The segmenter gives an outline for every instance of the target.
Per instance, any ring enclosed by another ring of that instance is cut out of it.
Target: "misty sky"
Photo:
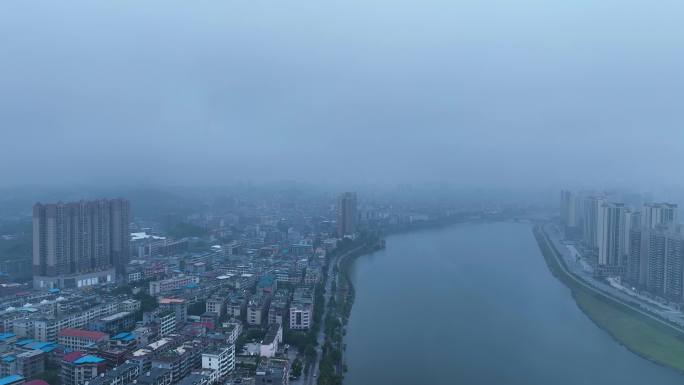
[[[2,0],[0,6],[0,183],[8,185],[58,183],[219,183],[243,180],[298,180],[328,183],[415,183],[443,180],[466,186],[540,186],[578,184],[679,184],[684,155],[684,10],[681,0],[648,1],[584,0],[509,1],[403,0],[216,0],[178,1],[104,0],[62,1]]]

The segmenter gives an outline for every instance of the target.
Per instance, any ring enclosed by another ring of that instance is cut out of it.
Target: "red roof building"
[[[68,329],[63,329],[58,332],[58,343],[70,349],[83,351],[87,348],[102,344],[108,341],[109,335],[101,332],[67,328]]]

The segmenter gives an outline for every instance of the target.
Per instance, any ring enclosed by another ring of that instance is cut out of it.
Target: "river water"
[[[530,225],[515,223],[488,223],[484,224],[462,224],[443,229],[388,236],[386,250],[357,259],[352,274],[356,290],[356,298],[347,329],[345,358],[349,369],[345,379],[345,385],[485,384],[489,385],[614,384],[683,384],[684,375],[641,358],[627,350],[594,324],[577,306],[568,290],[550,274],[533,237]]]

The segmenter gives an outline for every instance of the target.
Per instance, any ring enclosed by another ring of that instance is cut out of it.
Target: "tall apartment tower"
[[[581,231],[583,213],[582,209],[583,205],[583,200],[574,192],[563,190],[561,193],[561,220],[566,238],[571,239],[579,239],[582,235]]]
[[[111,245],[110,264],[116,268],[117,273],[124,273],[127,265],[130,259],[130,232],[129,228],[130,220],[130,205],[128,200],[119,198],[110,200],[110,217]]]
[[[593,197],[589,197],[584,201],[583,208],[584,212],[582,216],[583,218],[583,240],[585,244],[589,249],[594,250],[598,249],[598,223],[600,211],[602,207],[607,201],[604,197],[595,196]]]
[[[357,205],[357,195],[353,192],[345,192],[339,196],[337,206],[337,217],[338,237],[343,238],[341,237],[353,235],[356,229]]]
[[[660,225],[651,231],[643,232],[648,234],[648,246],[642,256],[647,262],[646,287],[651,293],[680,303],[684,301],[683,281],[684,249],[684,243],[681,233],[672,227],[668,227],[664,225]]]
[[[672,231],[677,221],[677,205],[670,203],[647,203],[642,206],[640,216],[633,220],[630,236],[630,254],[628,270],[626,277],[631,283],[640,287],[653,287],[662,274],[656,272],[665,261],[659,257],[655,250],[664,238],[662,234],[664,231]],[[636,219],[640,222],[635,223]],[[661,234],[652,234],[657,232]]]
[[[668,225],[675,224],[677,220],[677,205],[669,203],[647,203],[642,206],[641,221],[642,226],[648,229],[654,229],[659,225]]]
[[[605,203],[600,207],[597,223],[597,230],[598,258],[599,270],[609,274],[620,272],[627,264],[630,246],[631,212],[621,203]]]
[[[114,281],[117,272],[122,274],[128,261],[130,250],[129,215],[129,204],[127,200],[121,199],[104,200],[49,204],[36,203],[33,208],[33,265],[34,287],[41,288],[90,286],[94,284]]]

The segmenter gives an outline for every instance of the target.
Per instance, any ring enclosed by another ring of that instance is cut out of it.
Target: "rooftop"
[[[132,313],[128,312],[120,312],[109,316],[101,318],[100,320],[105,321],[113,321],[118,319],[123,318]]]
[[[15,383],[24,380],[24,377],[19,375],[12,375],[0,378],[0,385],[7,385]]]
[[[185,301],[185,299],[175,298],[160,298],[158,301],[159,304],[165,304],[184,303]]]
[[[126,341],[130,341],[135,339],[135,336],[130,332],[121,332],[110,338],[113,340],[119,340]]]
[[[105,333],[95,331],[91,331],[79,329],[67,328],[68,329],[63,329],[58,332],[59,336],[71,337],[87,339],[94,340],[103,340],[108,339],[109,335]]]
[[[88,355],[78,351],[76,352],[72,352],[67,354],[63,356],[63,361],[72,363],[77,364],[97,364],[106,361],[102,358],[94,355]]]

